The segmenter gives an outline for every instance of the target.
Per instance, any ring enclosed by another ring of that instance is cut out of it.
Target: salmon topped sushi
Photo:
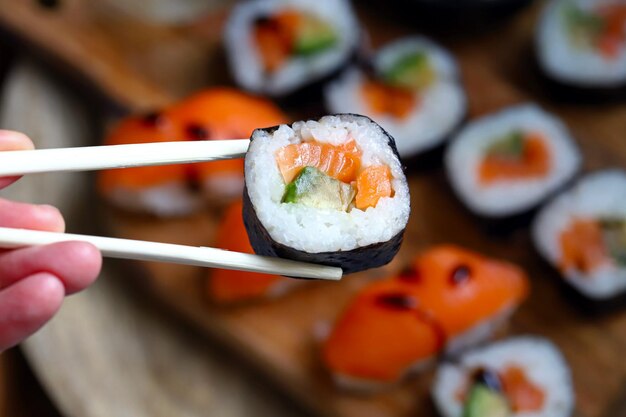
[[[360,29],[349,2],[345,0],[252,0],[241,3],[235,7],[227,22],[224,36],[227,55],[235,81],[242,87],[248,90],[273,96],[286,96],[331,77],[338,72],[354,55],[360,39]]]
[[[266,297],[278,296],[288,290],[296,281],[281,276],[233,270],[217,269],[211,269],[209,273],[208,292],[211,299],[220,303],[230,303],[239,302]],[[238,201],[232,204],[227,210],[221,222],[217,233],[216,246],[221,249],[246,253],[253,253],[243,221],[242,212],[242,202]]]
[[[528,282],[524,272],[514,265],[490,259],[454,246],[439,246],[427,251],[416,258],[412,265],[400,275],[368,285],[357,294],[337,320],[330,335],[323,345],[322,353],[324,362],[340,385],[365,388],[396,382],[408,373],[419,368],[442,353],[455,353],[468,346],[482,341],[491,335],[498,323],[503,322],[528,295]]]
[[[309,121],[256,130],[253,134],[245,162],[244,219],[255,253],[342,267],[345,274],[380,266],[390,261],[398,251],[410,211],[409,188],[392,138],[368,117],[344,114],[324,117],[317,121]]]
[[[132,116],[120,122],[105,139],[105,145],[113,145],[133,143],[230,139],[246,138],[258,127],[269,126],[286,121],[286,116],[269,101],[228,88],[212,88],[198,93],[161,111],[142,116]],[[237,159],[193,164],[133,168],[102,171],[98,179],[99,190],[107,200],[123,208],[135,211],[143,211],[162,216],[184,215],[199,209],[205,200],[230,200],[240,196],[243,188],[243,161]]]

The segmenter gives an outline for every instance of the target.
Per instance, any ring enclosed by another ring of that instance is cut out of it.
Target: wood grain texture
[[[31,364],[57,405],[66,416],[94,417],[125,416],[143,417],[190,416],[281,416],[302,415],[295,406],[264,386],[263,379],[245,370],[231,353],[208,345],[204,339],[163,312],[127,281],[133,274],[121,274],[114,264],[108,263],[97,284],[86,292],[69,298],[56,318],[22,346]],[[30,135],[39,147],[79,146],[90,142],[91,130],[84,104],[49,79],[42,70],[29,63],[21,63],[10,72],[0,105],[0,127],[20,130]],[[51,175],[29,176],[1,193],[2,197],[58,205],[66,216],[70,232],[97,233],[95,222],[96,205],[90,196],[89,175],[76,173]],[[29,386],[16,380],[6,381],[2,378],[5,364],[0,355],[0,395],[5,392],[1,384],[12,384],[12,389],[7,393],[23,404],[11,402],[10,416],[45,416],[43,410],[23,402],[38,396],[15,391]]]
[[[626,364],[621,357],[626,350],[626,313],[619,313],[608,317],[591,319],[569,303],[554,283],[554,273],[535,254],[527,230],[521,229],[506,237],[491,237],[460,204],[452,194],[441,169],[410,177],[412,215],[400,255],[387,267],[349,277],[339,284],[320,283],[308,285],[280,299],[230,308],[211,305],[203,291],[208,272],[195,269],[155,264],[141,264],[147,286],[158,299],[242,356],[254,366],[262,370],[280,386],[320,415],[345,417],[362,416],[390,417],[395,416],[435,416],[428,392],[433,371],[418,375],[387,391],[371,396],[361,396],[337,391],[319,362],[319,337],[357,290],[372,279],[397,271],[419,250],[433,244],[448,242],[460,244],[495,257],[507,259],[523,266],[532,277],[533,296],[512,319],[509,334],[530,333],[548,336],[562,349],[573,370],[577,402],[576,417],[601,417],[620,406],[626,382]],[[555,105],[543,94],[524,64],[536,10],[531,10],[495,36],[479,36],[471,40],[446,41],[459,58],[470,99],[469,117],[475,117],[514,103],[535,100],[564,118],[571,127],[585,154],[585,170],[611,166],[626,166],[626,148],[621,137],[626,130],[626,106],[618,105],[599,108]],[[192,244],[212,244],[216,222],[214,212],[180,220],[160,221],[110,211],[109,220],[117,234],[124,237]],[[375,45],[409,31],[405,28],[380,23],[373,12],[364,10],[361,17],[372,30]]]
[[[134,110],[149,110],[168,103],[190,92],[214,78],[215,71],[224,71],[212,65],[219,33],[216,29],[223,18],[225,0],[212,2],[212,14],[202,19],[203,25],[167,26],[136,18],[131,14],[119,13],[105,1],[71,0],[58,1],[58,7],[50,8],[42,7],[39,1],[24,1],[0,0],[0,25],[20,42],[38,50],[52,63],[81,81],[97,88],[118,105]]]

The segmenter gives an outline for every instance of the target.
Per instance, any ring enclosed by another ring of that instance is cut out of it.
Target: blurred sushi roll
[[[441,417],[568,417],[572,415],[575,402],[571,373],[565,360],[558,348],[548,340],[538,337],[522,336],[508,339],[468,352],[456,361],[443,364],[438,370],[432,389],[432,395]]]
[[[488,338],[506,321],[528,294],[528,280],[524,272],[515,265],[491,259],[455,246],[437,246],[416,257],[410,267],[397,276],[372,283],[361,290],[348,305],[336,321],[333,329],[322,348],[322,359],[339,386],[354,389],[369,390],[397,382],[409,373],[422,369],[443,353],[453,355]]]
[[[228,139],[238,139],[248,137],[255,128],[273,125],[287,121],[286,116],[270,101],[228,88],[213,88],[196,94],[160,111],[141,116],[131,116],[118,123],[105,138],[104,145],[114,145],[134,143]],[[164,217],[186,215],[199,209],[209,200],[213,202],[227,202],[240,197],[243,189],[243,160],[225,160],[195,164],[159,166],[109,170],[101,171],[98,178],[99,193],[108,201],[126,210],[145,212]]]
[[[241,3],[235,7],[226,24],[224,38],[225,46],[231,71],[236,83],[247,90],[276,97],[284,97],[334,77],[353,57],[361,40],[360,28],[350,4],[348,0],[254,0]]]
[[[210,269],[207,288],[210,299],[218,303],[237,303],[264,298],[272,298],[277,297],[285,293],[294,286],[304,281],[289,279],[281,276],[232,270],[216,269]],[[216,247],[227,250],[248,253],[253,253],[243,221],[242,212],[242,201],[234,202],[227,210],[217,232]]]
[[[557,118],[534,105],[526,104],[507,108],[497,113],[489,115],[474,121],[462,129],[452,141],[445,154],[445,163],[447,174],[453,189],[462,202],[478,217],[495,220],[507,220],[530,212],[575,176],[581,164],[581,156],[566,126]]]
[[[538,250],[550,264],[559,270],[565,281],[584,297],[601,305],[610,300],[626,299],[626,172],[619,170],[607,170],[590,174],[582,178],[575,186],[561,194],[548,204],[539,212],[532,229],[534,242]]]
[[[619,95],[626,97],[626,5],[623,1],[555,0],[547,5],[539,22],[536,34],[536,52],[540,68],[556,89],[558,93],[576,98],[591,97],[599,98]]]
[[[384,265],[392,259],[399,249],[410,212],[409,190],[393,139],[376,123],[364,116],[344,114],[324,117],[317,121],[305,121],[254,131],[245,160],[244,220],[253,249],[259,254],[341,267],[346,274]]]
[[[453,57],[445,49],[426,38],[417,36],[400,39],[385,46],[373,57],[371,70],[353,67],[325,88],[326,106],[331,113],[355,113],[364,114],[377,120],[395,139],[400,156],[405,160],[425,153],[443,143],[461,123],[466,113],[466,96],[460,80],[457,65]]]

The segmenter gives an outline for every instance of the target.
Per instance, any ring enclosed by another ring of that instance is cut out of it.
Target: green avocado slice
[[[600,223],[604,242],[611,257],[620,267],[626,267],[626,220],[622,219],[611,219],[607,218],[601,220]]]
[[[472,387],[464,406],[463,413],[463,417],[512,417],[512,412],[505,396],[500,392],[492,389],[480,383],[475,383]]]
[[[347,211],[351,204],[355,196],[355,190],[351,185],[342,182],[327,175],[315,167],[304,167],[292,182],[287,185],[282,200],[283,203],[295,203],[317,208],[326,208]]]
[[[397,60],[390,68],[383,72],[382,77],[385,82],[393,86],[417,90],[426,88],[432,84],[436,77],[436,74],[427,54],[424,52],[416,52],[406,55]]]
[[[505,135],[490,145],[487,149],[487,156],[496,157],[506,159],[521,159],[524,152],[524,136],[523,132],[519,130],[515,130]]]
[[[302,56],[308,56],[316,54],[332,47],[338,42],[338,35],[334,27],[330,24],[314,16],[305,16],[303,19],[298,31],[293,48],[294,54]]]

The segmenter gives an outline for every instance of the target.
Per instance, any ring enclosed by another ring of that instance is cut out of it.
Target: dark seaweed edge
[[[250,242],[255,252],[260,255],[285,258],[305,262],[341,267],[345,275],[385,265],[393,259],[399,250],[402,243],[407,224],[405,224],[401,231],[388,241],[376,243],[346,251],[311,253],[295,249],[275,241],[261,222],[258,217],[249,196],[246,183],[243,194],[243,218]],[[334,116],[365,119],[379,127],[387,139],[387,143],[400,163],[402,163],[393,137],[369,117],[356,114],[344,113],[332,115]],[[260,130],[270,135],[281,126],[274,126],[269,128],[257,129],[252,133],[251,142]]]

